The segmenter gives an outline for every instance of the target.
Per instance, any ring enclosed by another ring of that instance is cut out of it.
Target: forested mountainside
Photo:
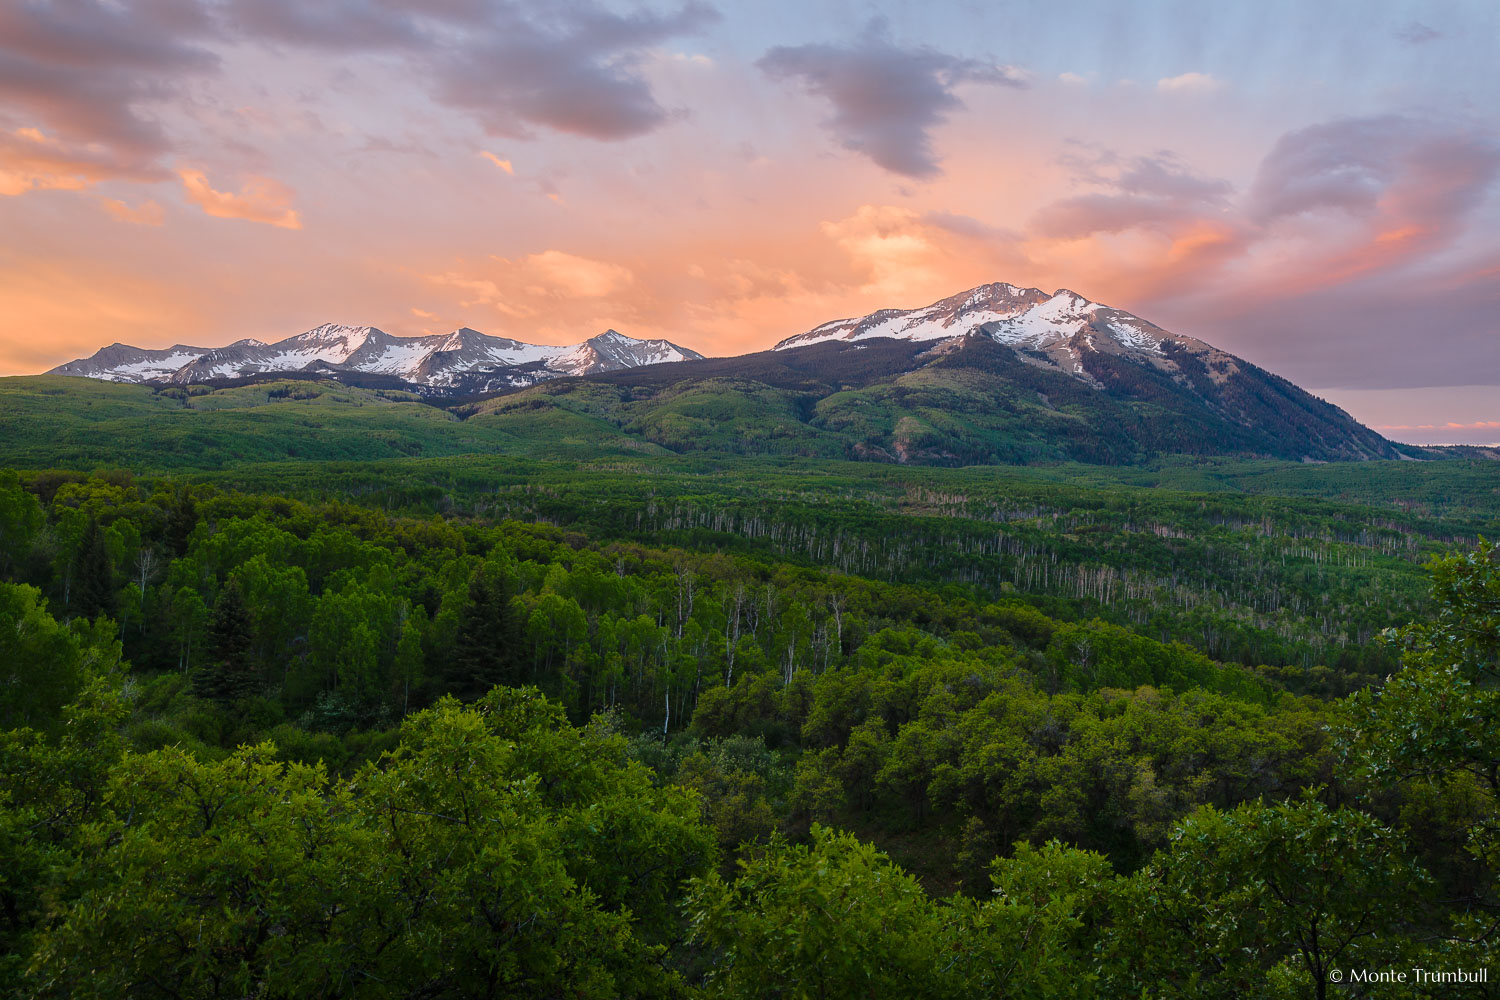
[[[712,359],[547,383],[457,410],[498,429],[597,426],[603,434],[677,452],[785,455],[952,466],[1073,461],[1109,465],[1134,464],[1165,455],[1236,455],[1324,461],[1400,458],[1402,451],[1340,410],[1243,361],[1232,378],[1222,379],[1186,352],[1171,353],[1179,368],[1169,372],[1106,352],[1085,353],[1079,363],[1087,381],[980,334],[938,344],[892,340],[825,343],[733,359]]]

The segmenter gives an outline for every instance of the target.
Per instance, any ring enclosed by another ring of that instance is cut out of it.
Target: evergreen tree
[[[114,614],[114,568],[107,549],[103,533],[96,518],[90,516],[73,561],[73,581],[70,608],[81,616],[90,618]]]
[[[468,600],[462,612],[453,655],[444,676],[446,690],[463,699],[470,700],[480,697],[496,684],[516,684],[520,627],[513,610],[510,588],[501,574],[489,574],[482,566],[470,579]]]
[[[175,489],[171,506],[167,509],[166,540],[173,556],[182,556],[187,550],[190,536],[197,523],[197,512],[190,485],[183,485]]]
[[[250,619],[242,591],[237,580],[231,579],[222,589],[215,604],[209,626],[209,654],[207,664],[198,670],[193,679],[194,690],[200,697],[228,705],[254,693],[256,678],[251,656],[252,638]]]

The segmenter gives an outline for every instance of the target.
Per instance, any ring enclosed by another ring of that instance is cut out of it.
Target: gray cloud
[[[491,133],[527,137],[533,128],[547,128],[604,140],[628,138],[655,129],[673,116],[655,100],[640,67],[649,48],[670,38],[699,31],[719,17],[715,9],[695,0],[662,14],[642,7],[621,15],[592,0],[331,0],[57,0],[33,3],[0,3],[0,129],[9,134],[0,146],[0,166],[10,170],[10,187],[71,187],[113,178],[149,181],[171,176],[162,163],[173,151],[173,141],[151,114],[151,105],[172,99],[190,77],[216,72],[220,63],[208,44],[248,42],[349,53],[384,51],[403,59],[427,82],[436,100],[470,115]]]
[[[1444,37],[1442,33],[1424,23],[1411,21],[1396,32],[1396,37],[1410,45],[1421,45]]]
[[[1494,137],[1451,122],[1384,116],[1326,122],[1284,134],[1264,157],[1248,192],[1236,198],[1225,184],[1189,176],[1169,163],[1130,162],[1112,179],[1120,160],[1106,153],[1078,166],[1090,183],[1108,182],[1109,192],[1059,202],[1038,212],[1036,226],[1060,237],[1129,228],[1171,230],[1174,221],[1214,220],[1233,236],[1218,248],[1225,255],[1244,256],[1288,233],[1304,248],[1300,262],[1221,280],[1211,286],[1180,282],[1146,295],[1145,312],[1169,328],[1198,335],[1311,386],[1382,388],[1491,384],[1500,379],[1500,342],[1494,322],[1500,311],[1500,258],[1475,259],[1466,235],[1500,176],[1500,146]],[[1457,255],[1436,272],[1427,265],[1442,255]]]
[[[1121,160],[1106,152],[1089,161],[1074,157],[1067,159],[1079,170],[1079,179],[1106,189],[1052,203],[1039,210],[1032,219],[1032,228],[1041,236],[1076,240],[1098,232],[1112,233],[1137,228],[1165,228],[1207,215],[1222,216],[1234,189],[1226,180],[1197,176],[1167,153]]]
[[[941,174],[929,131],[963,106],[953,88],[965,82],[1018,87],[1024,85],[1013,71],[992,64],[948,55],[925,47],[900,49],[889,40],[882,22],[873,21],[859,41],[849,47],[821,44],[771,48],[756,65],[773,80],[798,82],[806,91],[831,103],[834,113],[825,123],[844,148],[863,154],[888,171],[919,179]]]
[[[497,4],[490,12],[487,26],[427,55],[424,66],[434,79],[437,100],[470,113],[492,134],[525,138],[533,125],[602,140],[623,139],[648,132],[669,120],[672,114],[658,103],[639,69],[645,49],[670,38],[695,33],[718,19],[717,10],[692,0],[675,11],[663,15],[642,9],[623,16],[591,4],[575,3],[533,9]]]
[[[74,0],[68,3],[0,5],[0,124],[11,130],[40,127],[47,139],[11,142],[6,157],[25,156],[33,167],[49,161],[57,170],[77,166],[76,175],[96,180],[112,176],[146,179],[163,176],[156,159],[171,146],[161,128],[141,107],[171,94],[184,76],[215,71],[219,60],[199,43],[214,32],[212,22],[194,0],[127,0],[108,4],[94,0]]]
[[[1309,213],[1335,211],[1358,216],[1388,215],[1393,221],[1443,234],[1462,224],[1500,172],[1500,148],[1491,137],[1448,125],[1393,115],[1356,119],[1342,119],[1286,133],[1262,162],[1250,193],[1248,212],[1260,224]]]
[[[525,138],[535,126],[607,141],[641,135],[667,122],[673,115],[658,103],[639,68],[647,49],[671,38],[696,33],[718,19],[717,11],[699,0],[690,0],[666,14],[643,8],[619,15],[592,0],[551,3],[540,0],[345,0],[311,5],[303,0],[232,0],[227,12],[238,35],[272,43],[343,51],[390,50],[402,53],[429,84],[436,101],[471,115],[490,134]]]
[[[349,51],[420,46],[426,42],[417,17],[398,3],[367,0],[230,0],[223,13],[230,27],[237,35],[275,43]],[[435,8],[440,14],[444,8]]]

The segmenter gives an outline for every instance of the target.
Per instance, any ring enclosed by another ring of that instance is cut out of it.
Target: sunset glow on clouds
[[[354,0],[328,6],[288,0],[35,0],[0,7],[0,372],[34,373],[117,340],[145,346],[279,338],[326,321],[373,324],[401,335],[466,326],[523,340],[569,344],[610,326],[634,337],[662,336],[709,354],[742,354],[836,317],[923,304],[986,280],[1074,290],[1230,350],[1323,394],[1354,392],[1356,417],[1416,440],[1493,438],[1499,410],[1449,412],[1452,385],[1500,387],[1500,122],[1488,91],[1499,18],[1492,4],[1191,4],[865,5],[855,17],[837,5],[688,3]],[[1407,393],[1399,418],[1382,392]]]

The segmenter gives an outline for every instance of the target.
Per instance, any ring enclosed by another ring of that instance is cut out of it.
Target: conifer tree
[[[182,485],[174,492],[173,501],[167,512],[166,539],[172,555],[180,556],[186,553],[190,536],[197,522],[197,509],[189,486]]]
[[[512,610],[510,587],[501,574],[490,574],[482,567],[471,577],[467,602],[462,613],[453,655],[445,675],[446,689],[464,700],[479,698],[496,684],[516,684],[520,627]]]
[[[101,615],[112,615],[114,611],[114,569],[107,550],[103,533],[96,518],[90,517],[73,560],[73,580],[71,609],[81,616],[91,618]]]
[[[207,662],[193,677],[194,692],[203,698],[229,705],[254,693],[256,678],[251,656],[252,638],[250,619],[238,581],[231,578],[222,589],[215,604],[209,626],[209,653]]]

